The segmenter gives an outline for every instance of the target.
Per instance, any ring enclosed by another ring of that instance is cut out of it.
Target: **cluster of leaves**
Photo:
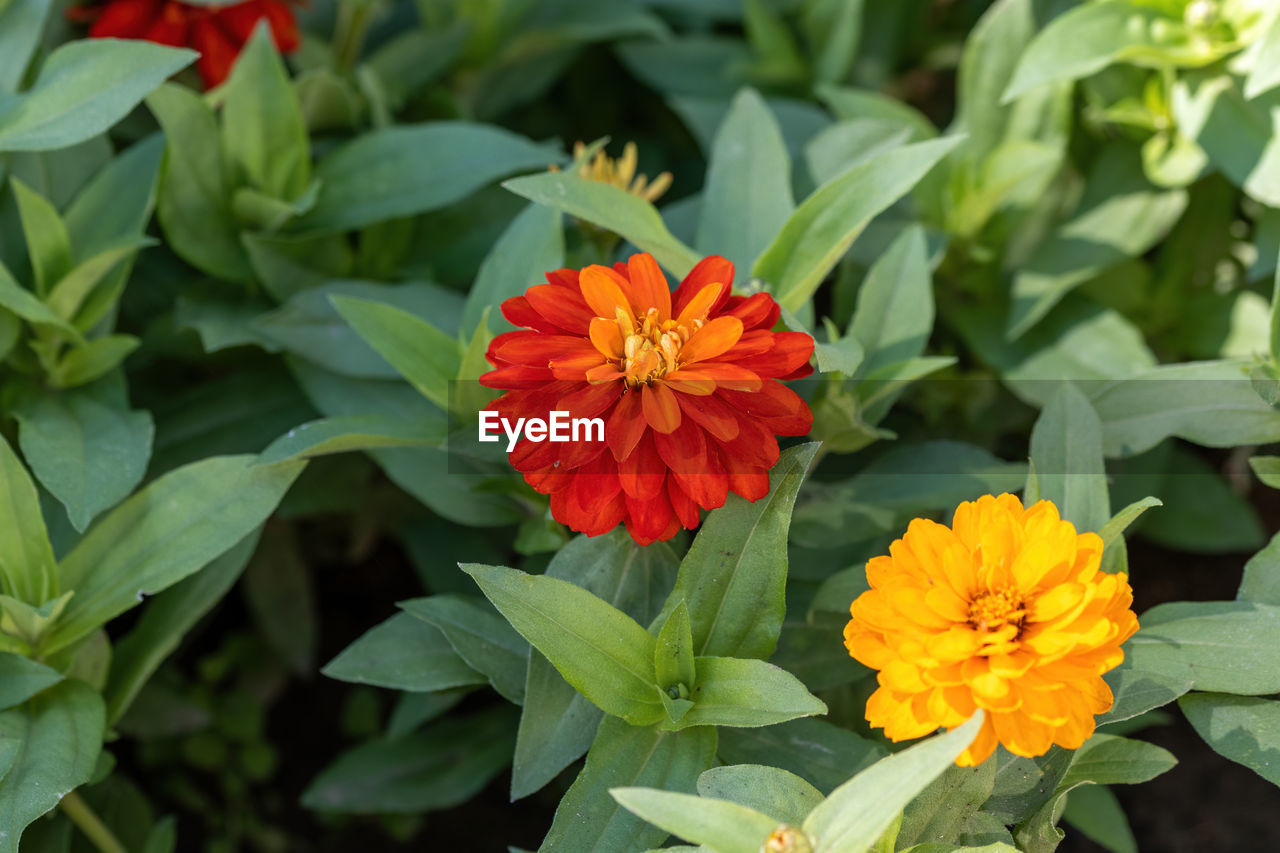
[[[1245,457],[1260,482],[1280,488],[1280,458],[1254,452],[1280,440],[1280,298],[1271,290],[1280,248],[1279,12],[1264,0],[996,0],[966,18],[954,4],[755,0],[695,3],[501,2],[325,3],[302,21],[313,35],[292,58],[279,57],[264,27],[247,44],[225,86],[202,96],[176,77],[195,54],[147,43],[65,40],[45,0],[0,1],[0,757],[0,851],[175,850],[175,824],[146,802],[209,810],[191,774],[206,772],[240,821],[219,826],[210,849],[287,849],[292,839],[257,815],[249,791],[289,758],[266,736],[264,708],[313,666],[321,630],[312,573],[341,549],[354,565],[388,541],[408,555],[424,588],[322,667],[327,679],[350,683],[363,742],[327,758],[300,801],[334,825],[375,815],[392,834],[414,833],[420,815],[460,807],[510,768],[510,797],[559,799],[541,850],[647,850],[674,835],[705,850],[920,851],[1053,851],[1066,822],[1116,853],[1136,849],[1112,785],[1143,782],[1174,766],[1166,750],[1130,737],[1174,702],[1212,748],[1279,785],[1280,549],[1240,491]],[[608,262],[644,250],[677,278],[708,253],[734,261],[737,292],[770,291],[788,328],[814,334],[817,378],[799,387],[814,411],[813,440],[784,450],[767,497],[710,511],[694,537],[638,548],[625,532],[573,539],[500,454],[460,449],[491,394],[477,385],[491,337],[510,328],[496,308],[555,268]],[[840,644],[850,602],[867,587],[863,565],[917,516],[941,518],[960,501],[1003,490],[1052,499],[1069,521],[1103,536],[1105,569],[1131,571],[1138,587],[1159,568],[1130,563],[1126,535],[1185,552],[1253,555],[1235,601],[1166,603],[1148,610],[1110,682],[1117,702],[1082,749],[952,767],[979,720],[904,750],[868,730],[862,711],[876,680]],[[584,176],[568,155],[569,132],[641,134],[647,163],[678,175],[664,205]],[[194,674],[165,660],[239,581],[254,627],[206,650]],[[955,60],[955,98],[909,93],[913,68]],[[102,744],[140,739],[132,780]],[[386,725],[359,704],[391,690],[395,703]],[[1232,448],[1233,479],[1224,476],[1201,448]]]

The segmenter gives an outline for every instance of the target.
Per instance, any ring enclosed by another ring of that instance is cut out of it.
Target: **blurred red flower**
[[[73,7],[72,19],[92,21],[89,32],[91,38],[141,39],[175,47],[189,47],[201,53],[197,66],[207,88],[216,86],[226,79],[238,55],[260,20],[267,21],[278,49],[283,53],[292,52],[299,44],[298,28],[291,7],[281,0],[255,0],[220,6],[190,4],[173,0],[108,0],[97,6]]]
[[[805,435],[813,421],[806,402],[778,381],[806,376],[815,341],[805,333],[772,331],[781,309],[770,295],[732,296],[733,264],[718,255],[701,260],[673,293],[653,257],[641,253],[611,268],[597,265],[548,273],[547,281],[502,304],[506,319],[524,329],[496,336],[486,355],[495,368],[480,379],[485,386],[508,391],[489,406],[505,419],[546,418],[551,411],[566,411],[574,418],[603,418],[606,440],[559,443],[520,440],[508,458],[538,492],[549,495],[554,518],[587,535],[605,534],[621,521],[640,545],[671,538],[679,529],[697,527],[700,509],[722,507],[730,490],[752,502],[768,494],[768,471],[780,457],[776,435]]]

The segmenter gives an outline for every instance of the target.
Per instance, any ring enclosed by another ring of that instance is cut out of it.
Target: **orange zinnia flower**
[[[1093,532],[1079,533],[1048,500],[1024,509],[1017,496],[1005,494],[959,504],[950,528],[926,519],[912,520],[904,537],[891,543],[890,555],[871,558],[866,567],[870,588],[851,604],[852,619],[844,630],[846,648],[855,659],[878,671],[879,687],[867,702],[866,719],[896,741],[924,736],[941,727],[956,728],[981,707],[987,712],[984,726],[973,743],[955,762],[962,766],[980,765],[1000,742],[1012,754],[1030,757],[1044,754],[1052,744],[1078,749],[1094,731],[1094,715],[1110,710],[1114,696],[1101,676],[1124,660],[1121,644],[1139,629],[1126,574],[1101,572],[1102,539]]]
[[[521,440],[508,457],[533,488],[550,496],[553,517],[588,536],[606,533],[622,521],[639,544],[664,540],[699,523],[699,509],[723,506],[729,490],[754,501],[769,492],[768,471],[780,457],[775,435],[804,435],[813,420],[806,402],[776,380],[807,376],[814,343],[809,334],[771,331],[781,311],[770,295],[732,296],[733,264],[716,255],[701,260],[673,293],[653,257],[637,253],[624,264],[557,270],[521,296],[506,300],[501,308],[509,321],[526,329],[497,336],[487,352],[495,369],[480,378],[483,385],[508,391],[491,405],[503,418],[545,417],[553,410],[605,421],[605,442],[543,443]]]
[[[299,34],[292,10],[282,0],[253,0],[222,6],[195,5],[171,0],[108,0],[99,7],[80,7],[69,13],[73,18],[93,21],[89,33],[90,38],[116,38],[145,40],[176,47],[189,47],[201,53],[197,67],[207,87],[217,86],[226,79],[237,57],[259,21],[266,19],[277,47],[283,53],[292,52],[299,45]]]

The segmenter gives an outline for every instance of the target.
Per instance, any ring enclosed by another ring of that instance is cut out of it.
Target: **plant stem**
[[[63,797],[59,804],[63,811],[94,845],[102,853],[127,853],[125,848],[112,832],[101,820],[77,792],[73,791]]]

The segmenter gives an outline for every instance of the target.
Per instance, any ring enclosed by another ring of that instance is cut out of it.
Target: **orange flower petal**
[[[624,290],[626,283],[614,270],[598,265],[592,265],[583,270],[578,281],[582,296],[595,317],[605,318],[612,321],[616,316],[617,309],[622,308],[628,317],[634,322],[635,314],[631,306],[631,300]]]
[[[637,313],[641,314],[650,307],[657,307],[659,321],[665,321],[671,318],[671,295],[670,288],[655,259],[647,253],[640,253],[630,257],[627,265],[632,295]]]
[[[673,392],[662,383],[658,383],[642,386],[641,393],[642,409],[645,420],[651,428],[662,433],[670,433],[679,427],[681,422],[681,412],[679,404]]]

